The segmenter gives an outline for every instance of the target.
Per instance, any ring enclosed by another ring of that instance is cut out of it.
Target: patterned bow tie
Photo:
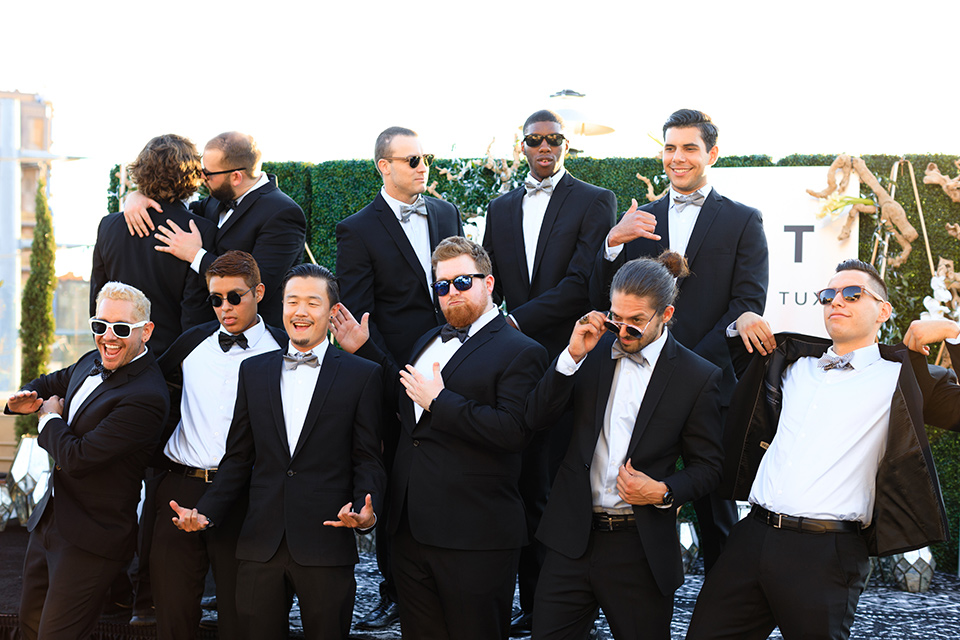
[[[421,194],[413,204],[401,204],[400,209],[401,222],[406,223],[413,214],[417,214],[427,217],[427,211],[425,201]]]
[[[459,329],[454,327],[448,323],[441,328],[440,336],[443,343],[447,342],[451,339],[455,337],[461,342],[461,344],[465,342],[469,336],[469,326],[464,328]]]
[[[217,214],[221,215],[233,209],[236,209],[238,205],[238,200],[226,200],[220,202],[217,209]]]
[[[240,346],[244,350],[248,348],[248,341],[244,334],[230,334],[222,331],[218,333],[218,339],[220,347],[224,353],[228,352],[233,345],[236,344]]]
[[[96,359],[93,367],[88,376],[100,375],[103,380],[107,380],[116,370],[110,370],[105,368],[100,360]]]
[[[842,370],[855,368],[851,363],[854,353],[850,352],[842,356],[835,356],[825,353],[818,361],[817,366],[825,371],[832,369]]]
[[[698,191],[697,191],[692,194],[688,195],[679,194],[674,196],[674,201],[677,212],[682,212],[684,208],[688,205],[702,206],[702,205],[705,200],[705,196]]]
[[[286,370],[295,370],[302,364],[315,368],[319,367],[320,363],[317,355],[312,353],[308,355],[300,353],[294,355],[284,354],[283,356],[284,366]]]
[[[625,357],[633,361],[642,367],[649,366],[649,362],[646,358],[640,351],[634,352],[629,352],[625,351],[619,341],[620,340],[615,340],[612,346],[611,357],[615,360]]]
[[[532,175],[528,174],[524,182],[524,186],[526,191],[526,195],[534,194],[541,191],[549,195],[552,194],[554,187],[552,176],[538,182]]]

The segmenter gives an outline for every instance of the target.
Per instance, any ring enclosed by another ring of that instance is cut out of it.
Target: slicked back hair
[[[876,268],[872,265],[858,259],[847,259],[837,265],[836,270],[836,274],[845,271],[860,271],[866,273],[869,277],[874,290],[880,296],[886,301],[888,301],[888,292],[885,284]]]
[[[246,252],[237,250],[231,250],[218,257],[207,270],[205,275],[208,286],[212,277],[241,277],[248,287],[255,287],[261,283],[261,276],[258,265],[252,255]]]
[[[432,266],[435,272],[438,262],[454,259],[462,255],[469,255],[476,264],[478,272],[485,276],[492,275],[492,264],[488,254],[482,246],[461,236],[451,236],[441,241],[435,249],[431,258]]]
[[[689,275],[686,259],[678,253],[667,250],[656,259],[646,257],[632,260],[623,265],[615,274],[611,284],[611,294],[618,293],[631,295],[649,300],[657,315],[662,314],[667,306],[673,305],[678,293],[677,278]]]
[[[663,125],[663,131],[664,139],[668,129],[673,128],[697,127],[704,142],[708,152],[715,146],[718,136],[718,129],[709,116],[701,111],[689,109],[681,109],[674,112]]]
[[[322,266],[310,263],[304,263],[292,267],[286,274],[282,283],[282,291],[285,292],[287,284],[294,277],[317,278],[326,282],[329,302],[331,307],[340,301],[339,288],[339,284],[335,275],[328,269]]]

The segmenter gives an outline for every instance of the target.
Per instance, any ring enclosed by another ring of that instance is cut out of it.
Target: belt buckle
[[[603,531],[611,531],[613,526],[613,520],[611,515],[607,513],[603,512],[600,514],[602,518],[599,523],[598,530]]]
[[[203,476],[204,482],[208,484],[213,482],[212,478],[211,477],[211,471],[215,472],[215,470],[205,469],[203,471]]]
[[[771,526],[776,529],[781,529],[782,525],[783,513],[775,513],[770,515],[776,516],[776,522],[770,522]]]

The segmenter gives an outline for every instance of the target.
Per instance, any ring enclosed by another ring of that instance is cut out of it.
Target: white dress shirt
[[[403,222],[400,211],[400,206],[406,204],[388,195],[385,188],[381,188],[381,195],[388,205],[400,223],[401,227],[406,235],[423,270],[428,289],[432,286],[433,279],[432,274],[431,253],[428,218],[418,214],[410,215],[407,222]]]
[[[250,193],[266,185],[270,181],[266,173],[261,173],[260,177],[254,185],[236,199],[237,205]],[[203,257],[207,253],[205,249],[200,248],[190,266],[193,271],[200,274],[200,265]],[[221,228],[232,215],[235,209],[231,208],[219,214],[218,228]]]
[[[594,511],[616,514],[633,514],[633,507],[618,495],[617,482],[620,466],[626,463],[629,446],[641,404],[654,369],[665,344],[668,331],[665,326],[663,332],[656,340],[642,349],[640,353],[646,358],[648,364],[641,366],[631,359],[625,357],[618,359],[604,417],[603,426],[596,445],[590,468],[590,477]],[[564,375],[572,375],[585,360],[575,363],[566,348],[557,359],[556,371]]]
[[[312,400],[325,354],[329,344],[328,340],[323,340],[309,352],[300,352],[291,344],[287,353],[294,356],[301,354],[306,357],[312,353],[317,356],[320,365],[316,367],[301,365],[294,369],[289,370],[284,366],[281,371],[280,389],[282,409],[289,449],[292,457],[300,438],[310,404]]]
[[[412,365],[428,380],[433,380],[433,363],[439,363],[441,371],[463,344],[457,338],[453,338],[444,343],[438,334],[424,349]],[[468,340],[500,313],[499,308],[495,307],[480,316],[470,327],[468,331]],[[415,422],[419,420],[425,410],[418,404],[414,402]]]
[[[533,270],[537,247],[546,210],[549,204],[552,195],[542,191],[525,194],[522,199],[522,224],[524,245],[528,270],[528,278],[532,280]],[[561,167],[551,178],[554,190],[565,174],[565,169]],[[540,185],[540,181],[531,172],[528,176]]]
[[[669,201],[668,214],[668,237],[670,250],[685,256],[690,238],[702,207],[694,204],[688,204],[679,212],[673,198],[678,195],[671,186],[668,195]],[[610,247],[606,239],[604,243],[605,251],[605,258],[609,261],[615,260],[623,249],[624,244],[616,247]],[[697,190],[706,198],[710,194],[712,187],[708,184]]]
[[[258,315],[258,323],[243,332],[248,342],[248,349],[243,349],[235,343],[226,353],[220,348],[218,335],[221,331],[229,333],[221,326],[192,350],[182,361],[183,388],[180,406],[181,419],[164,447],[164,455],[171,460],[185,466],[201,469],[216,469],[224,454],[227,436],[233,417],[237,394],[239,370],[241,363],[248,358],[263,353],[281,349]]]

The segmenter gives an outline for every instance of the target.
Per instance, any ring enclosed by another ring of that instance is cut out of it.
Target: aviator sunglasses
[[[529,147],[539,147],[542,143],[545,138],[550,146],[558,146],[562,145],[565,139],[565,135],[558,133],[554,133],[550,134],[529,134],[524,137],[523,142]]]
[[[445,296],[449,293],[451,282],[457,290],[462,292],[470,289],[473,285],[473,279],[478,278],[482,279],[486,277],[482,274],[466,274],[455,277],[451,280],[438,280],[432,286],[439,297]]]
[[[434,154],[425,154],[423,155],[415,155],[404,157],[384,157],[382,158],[389,161],[398,160],[406,161],[411,169],[416,169],[419,165],[422,157],[426,167],[429,167],[433,163],[435,156]]]
[[[643,334],[646,330],[653,318],[651,317],[643,329],[627,323],[613,320],[612,313],[608,311],[606,319],[604,321],[604,325],[607,330],[618,335],[620,334],[620,328],[623,327],[626,329],[628,335],[634,338],[641,338]]]
[[[243,296],[255,287],[251,287],[242,293],[231,291],[226,294],[226,299],[231,305],[235,306],[239,305]],[[219,294],[213,293],[209,295],[208,300],[213,307],[218,308],[223,305],[224,297]]]
[[[826,288],[816,292],[817,300],[823,305],[831,304],[838,293],[845,301],[850,302],[856,301],[865,293],[867,293],[879,301],[885,301],[879,296],[861,285],[850,285],[839,290],[835,288]]]
[[[133,329],[145,326],[150,321],[142,321],[137,323],[117,322],[109,322],[95,318],[90,318],[89,321],[92,332],[98,336],[104,335],[109,327],[117,338],[129,338]]]

